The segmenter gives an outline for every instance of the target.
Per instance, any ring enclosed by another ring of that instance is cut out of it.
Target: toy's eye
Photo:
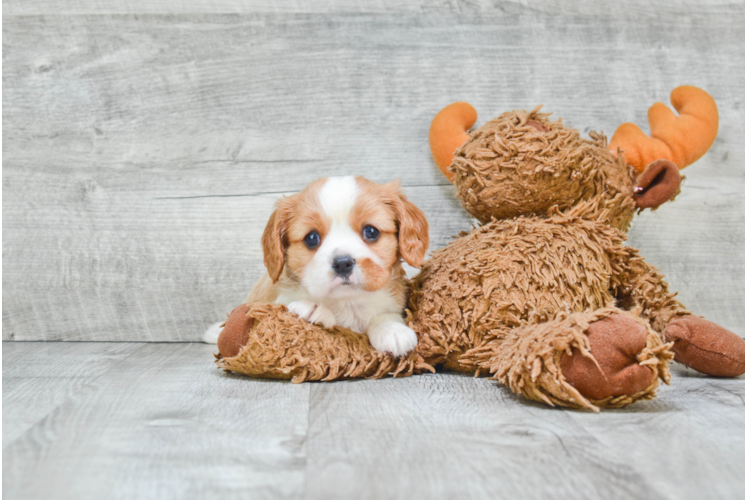
[[[373,242],[377,241],[380,233],[378,229],[372,226],[368,225],[363,228],[362,235],[364,240],[368,242]]]
[[[319,233],[316,231],[312,231],[305,236],[304,241],[305,245],[310,249],[316,248],[320,244],[321,240]]]

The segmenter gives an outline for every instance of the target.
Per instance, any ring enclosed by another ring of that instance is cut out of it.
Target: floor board
[[[3,447],[32,427],[69,397],[76,393],[95,380],[117,363],[138,349],[138,344],[90,343],[49,343],[41,342],[19,343],[5,342],[3,346],[3,384],[2,388],[3,402]]]
[[[672,386],[661,388],[659,398],[621,410],[598,414],[549,408],[515,396],[489,380],[448,373],[407,378],[293,385],[287,382],[251,379],[219,371],[212,361],[212,346],[202,344],[16,343],[6,343],[3,371],[11,375],[11,391],[3,391],[3,496],[10,499],[61,498],[226,498],[372,498],[432,499],[465,498],[560,499],[573,498],[734,499],[743,497],[745,457],[744,424],[744,379],[713,379],[675,366]],[[86,376],[86,358],[112,357],[111,365],[92,372],[90,382],[59,389],[47,381],[73,373],[77,382]],[[35,395],[46,391],[59,399],[42,417]],[[35,423],[6,436],[28,410],[40,416]],[[49,363],[34,362],[44,356]]]
[[[21,435],[3,447],[3,496],[7,498],[213,498],[240,494],[267,499],[298,497],[303,485],[309,386],[253,380],[226,374],[216,368],[212,361],[211,346],[203,344],[137,344],[134,352],[87,385],[67,396],[63,402]],[[12,398],[6,402],[4,393],[4,408],[16,413],[34,404],[33,399]],[[76,343],[68,346],[86,346]]]

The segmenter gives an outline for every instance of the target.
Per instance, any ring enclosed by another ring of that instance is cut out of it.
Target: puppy
[[[377,350],[401,357],[417,345],[417,336],[404,322],[403,315],[406,299],[405,275],[401,260],[420,268],[428,248],[428,223],[423,213],[402,194],[397,181],[381,185],[360,177],[331,177],[317,180],[295,195],[279,200],[262,236],[264,263],[268,271],[250,291],[245,302],[273,302],[286,305],[290,311],[307,321],[327,327],[338,325],[367,334],[371,344]]]

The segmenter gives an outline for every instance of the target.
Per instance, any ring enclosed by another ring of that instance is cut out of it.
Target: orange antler
[[[429,133],[429,141],[433,157],[436,164],[449,181],[453,182],[455,174],[446,169],[452,163],[454,152],[470,138],[466,132],[470,129],[477,119],[477,112],[471,105],[465,102],[456,102],[445,107],[436,115],[432,121]]]
[[[636,125],[629,123],[621,124],[614,134],[609,145],[609,150],[615,154],[621,149],[628,164],[633,165],[640,174],[650,162],[660,159],[667,159],[673,162],[681,169],[698,160],[711,146],[717,136],[719,117],[715,100],[706,92],[694,86],[679,86],[671,92],[671,103],[681,116],[676,116],[667,106],[660,102],[653,105],[647,113],[652,137],[647,137]]]

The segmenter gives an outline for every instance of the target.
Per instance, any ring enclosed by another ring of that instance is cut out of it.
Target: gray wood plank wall
[[[426,211],[433,228],[432,248],[439,248],[471,223],[431,161],[426,137],[432,115],[449,102],[466,99],[476,107],[481,123],[506,110],[540,105],[579,129],[612,132],[621,121],[645,124],[647,107],[683,83],[700,86],[712,93],[720,107],[721,129],[713,150],[686,171],[687,181],[677,202],[639,216],[630,235],[630,242],[663,271],[689,308],[744,335],[744,279],[745,35],[743,2],[660,1],[610,2],[366,1],[240,3],[227,0],[193,2],[4,0],[3,29],[3,340],[192,340],[239,302],[263,269],[258,240],[275,199],[323,175],[362,174],[378,182],[401,178],[407,194]]]

